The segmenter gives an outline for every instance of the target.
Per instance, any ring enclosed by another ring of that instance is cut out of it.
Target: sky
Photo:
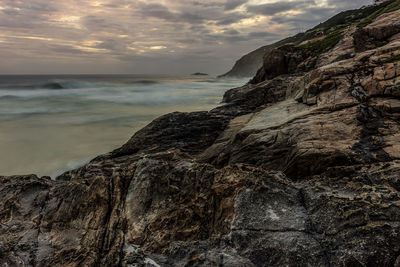
[[[279,1],[271,0],[82,0],[0,0],[0,74],[186,74],[197,72],[206,72],[212,74],[226,73],[241,56],[259,47],[306,30],[331,17],[340,11],[357,8],[372,3],[370,0],[294,0]]]

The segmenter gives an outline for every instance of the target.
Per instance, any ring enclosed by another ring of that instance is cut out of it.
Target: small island
[[[199,72],[197,72],[190,75],[197,76],[208,76],[208,74]]]

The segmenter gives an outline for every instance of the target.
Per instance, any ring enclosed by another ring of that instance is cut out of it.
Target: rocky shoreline
[[[242,87],[229,90],[223,97],[226,104],[208,112],[174,113],[160,117],[138,132],[119,149],[98,157],[83,167],[63,174],[55,180],[35,175],[0,177],[0,265],[5,266],[400,266],[400,34],[399,11],[394,11],[380,16],[371,23],[362,27],[349,26],[341,33],[343,38],[331,48],[317,55],[298,46],[286,45],[270,51],[264,57],[263,66],[251,82]]]

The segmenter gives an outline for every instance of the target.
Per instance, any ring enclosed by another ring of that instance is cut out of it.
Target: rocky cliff
[[[100,156],[81,168],[66,173],[54,180],[33,175],[0,177],[0,265],[5,266],[400,266],[400,11],[391,11],[359,25],[347,25],[340,29],[340,40],[331,43],[329,38],[298,46],[290,45],[279,47],[264,57],[262,68],[252,82],[242,87],[229,90],[224,97],[226,104],[208,112],[174,113],[160,117],[138,132],[122,147],[108,154]],[[280,68],[270,68],[271,61]]]
[[[387,9],[392,9],[394,0],[390,0],[386,1],[381,1],[379,5],[373,5],[365,6],[359,9],[344,11],[336,15],[324,22],[307,31],[271,44],[263,46],[243,56],[238,60],[235,63],[231,70],[220,76],[223,77],[253,77],[262,66],[263,64],[263,59],[264,55],[274,49],[283,45],[293,43],[297,45],[311,40],[323,32],[324,33],[328,33],[344,26],[360,22],[362,20],[367,23],[378,15],[387,12]]]
[[[270,48],[269,46],[263,46],[243,56],[238,60],[235,63],[231,70],[230,70],[226,73],[220,76],[221,77],[250,77],[254,76],[258,69],[262,66],[263,58],[264,54],[271,49]]]

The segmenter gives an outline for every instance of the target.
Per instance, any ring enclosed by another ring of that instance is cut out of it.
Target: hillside
[[[261,66],[263,61],[263,56],[272,49],[288,43],[292,43],[299,44],[305,41],[315,38],[317,33],[322,31],[326,34],[336,31],[345,27],[351,24],[367,23],[381,14],[398,8],[397,1],[388,1],[376,6],[369,6],[354,10],[345,11],[338,14],[326,21],[303,33],[300,33],[296,35],[266,46],[261,47],[245,55],[238,60],[236,62],[231,70],[220,76],[223,77],[253,77]]]

